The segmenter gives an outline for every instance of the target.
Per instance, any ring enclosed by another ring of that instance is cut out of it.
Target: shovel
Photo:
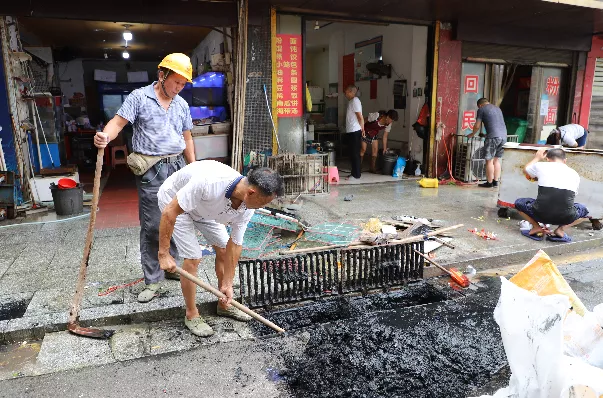
[[[180,268],[176,268],[176,272],[185,278],[191,281],[200,287],[209,292],[213,294],[217,297],[223,299],[227,297],[224,294],[210,285],[204,282],[200,279],[186,271]],[[232,299],[231,304],[233,306],[267,326],[271,328],[279,333],[285,333],[285,330],[268,320],[264,318],[255,312],[243,305]]]
[[[68,323],[68,329],[71,333],[82,336],[101,339],[108,339],[114,334],[115,330],[107,330],[91,328],[86,328],[79,325],[79,314],[83,297],[86,276],[90,253],[92,244],[94,228],[99,198],[100,182],[103,161],[104,149],[98,149],[97,157],[93,191],[93,196],[89,223],[83,256],[80,266],[76,291],[72,301],[71,306]]]

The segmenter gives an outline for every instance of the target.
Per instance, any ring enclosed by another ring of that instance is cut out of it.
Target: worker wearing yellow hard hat
[[[160,268],[158,259],[160,211],[158,206],[157,191],[164,181],[171,175],[186,165],[196,160],[191,131],[193,125],[188,103],[178,94],[192,78],[192,65],[189,57],[181,53],[174,53],[166,56],[158,66],[157,81],[133,91],[126,99],[112,120],[108,122],[103,131],[96,134],[94,142],[98,148],[105,148],[111,140],[115,139],[127,124],[131,122],[133,131],[132,144],[132,152],[128,157],[128,165],[136,177],[139,198],[140,242],[141,263],[146,287],[138,296],[138,302],[148,302],[157,296],[165,278],[178,280],[178,274],[165,273]],[[176,245],[172,245],[172,253],[177,254]]]
[[[173,53],[166,56],[158,66],[159,71],[164,73],[159,78],[163,91],[166,96],[169,96],[165,88],[165,82],[172,72],[177,74],[184,78],[189,82],[192,82],[192,65],[189,57],[181,53]]]

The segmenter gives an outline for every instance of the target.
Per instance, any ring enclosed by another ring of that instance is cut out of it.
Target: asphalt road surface
[[[280,370],[285,369],[295,360],[296,353],[300,355],[308,344],[308,337],[300,335],[217,344],[177,353],[57,373],[35,377],[18,378],[0,383],[0,397],[197,397],[279,397],[300,396],[290,386]],[[589,309],[603,301],[603,289],[596,289],[603,284],[603,249],[586,253],[555,259],[561,271],[577,294]],[[518,270],[520,265],[510,265],[498,269],[496,273],[504,275]],[[325,392],[312,396],[337,396],[329,394],[329,386],[323,386]],[[381,396],[377,393],[366,396]]]

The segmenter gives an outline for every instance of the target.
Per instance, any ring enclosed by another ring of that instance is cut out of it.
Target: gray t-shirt
[[[500,108],[492,104],[488,104],[477,110],[476,121],[482,121],[483,124],[487,133],[487,138],[507,138],[507,131],[502,112]]]

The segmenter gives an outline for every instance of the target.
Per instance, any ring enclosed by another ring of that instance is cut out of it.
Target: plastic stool
[[[335,166],[330,166],[326,168],[327,174],[324,179],[327,179],[329,183],[333,183],[338,184],[339,182],[339,177],[338,168]]]
[[[121,146],[115,146],[111,147],[112,149],[111,156],[112,168],[115,168],[116,165],[123,164],[127,164],[127,162],[128,152],[126,145]],[[121,157],[117,158],[117,154],[121,152],[123,156],[124,157]]]

